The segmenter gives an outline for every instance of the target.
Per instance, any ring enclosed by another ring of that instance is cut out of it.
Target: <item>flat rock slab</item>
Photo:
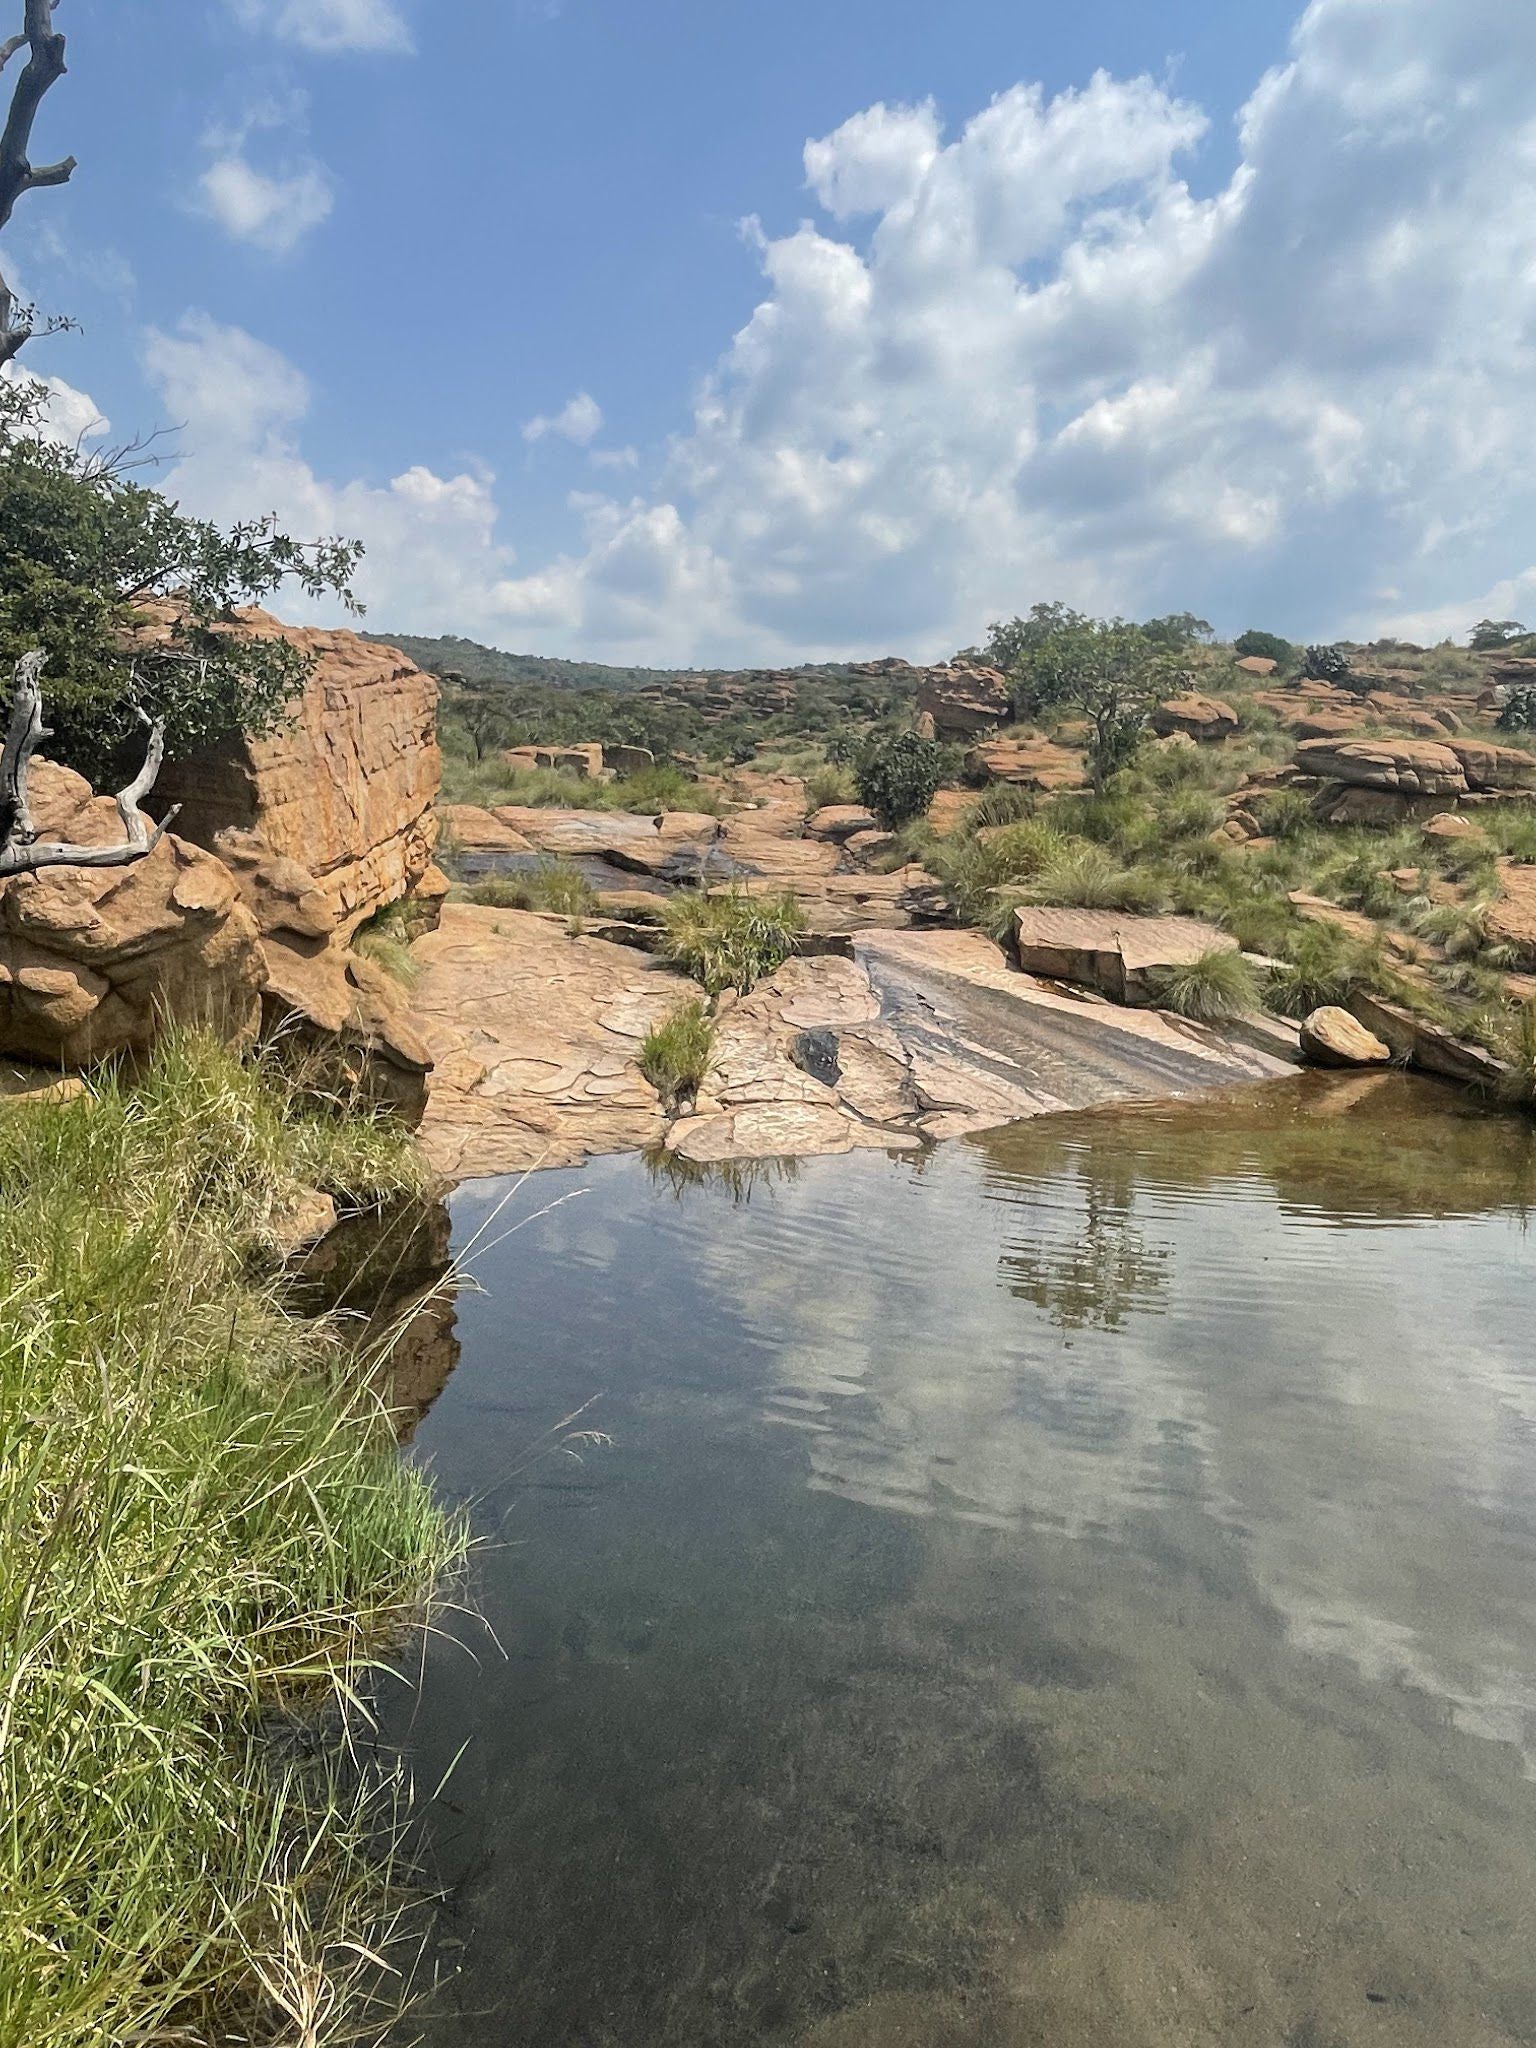
[[[644,1033],[697,991],[661,963],[531,914],[450,904],[438,931],[418,942],[417,1022],[438,1064],[422,1136],[433,1164],[450,1177],[506,1173],[660,1143],[696,1163],[903,1148],[1056,1110],[1183,1095],[1287,1072],[1293,1061],[1155,1013],[1072,1001],[1010,968],[996,945],[975,932],[912,931],[865,934],[853,960],[833,954],[795,960],[720,1011],[711,1070],[692,1114],[670,1125],[634,1060]]]
[[[1092,988],[1118,1002],[1143,1003],[1151,999],[1148,977],[1165,968],[1192,962],[1212,951],[1237,951],[1237,941],[1217,927],[1192,917],[1137,914],[1123,911],[1043,906],[1019,908],[1014,914],[1014,936],[1020,967],[1028,973]]]
[[[420,1137],[434,1168],[455,1179],[576,1163],[593,1154],[639,1149],[660,1139],[666,1124],[659,1100],[634,1063],[644,1034],[688,995],[688,983],[635,950],[593,938],[569,936],[562,924],[528,913],[450,903],[438,928],[413,949],[423,971],[413,995],[414,1016],[437,1064]]]

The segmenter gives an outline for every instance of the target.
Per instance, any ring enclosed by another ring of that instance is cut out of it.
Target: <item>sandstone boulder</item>
[[[646,772],[654,768],[656,759],[652,750],[638,745],[605,745],[602,750],[603,764],[618,776],[629,776]]]
[[[1348,999],[1348,1008],[1369,1033],[1388,1045],[1393,1058],[1416,1068],[1475,1087],[1493,1091],[1503,1082],[1507,1071],[1504,1063],[1477,1043],[1456,1038],[1454,1034],[1399,1005],[1363,991],[1355,991]]]
[[[1298,739],[1348,739],[1360,735],[1362,721],[1358,712],[1319,708],[1302,710],[1286,718],[1285,725]]]
[[[1083,788],[1087,776],[1082,757],[1043,738],[1018,740],[997,739],[980,743],[967,752],[964,765],[967,778],[976,783],[1002,781],[1038,791],[1056,791]]]
[[[408,894],[431,864],[438,830],[434,806],[442,778],[436,734],[437,684],[399,652],[348,632],[287,627],[258,609],[240,614],[240,630],[253,637],[286,637],[313,661],[312,672],[287,724],[263,740],[235,739],[165,766],[155,796],[157,807],[178,803],[177,834],[217,853],[219,836],[229,828],[259,834],[271,854],[303,865],[331,906],[338,934],[347,935],[382,906]]]
[[[821,807],[806,821],[805,830],[809,837],[845,844],[856,834],[879,831],[879,821],[868,809],[856,804],[837,804]]]
[[[1424,836],[1439,840],[1486,844],[1486,833],[1471,819],[1457,812],[1437,812],[1426,821],[1422,827]]]
[[[1301,742],[1296,751],[1296,763],[1303,773],[1348,786],[1404,795],[1457,796],[1469,788],[1467,773],[1450,743],[1360,737],[1351,739],[1318,738]]]
[[[1278,665],[1274,659],[1255,656],[1249,656],[1238,659],[1235,664],[1236,668],[1243,673],[1258,677],[1269,677],[1275,673]]]
[[[1438,796],[1415,796],[1388,790],[1332,784],[1319,791],[1314,801],[1314,809],[1321,822],[1335,826],[1359,826],[1386,829],[1429,817],[1439,809],[1444,799]]]
[[[1336,1006],[1324,1006],[1313,1011],[1302,1024],[1299,1043],[1304,1058],[1314,1064],[1333,1067],[1350,1067],[1386,1064],[1391,1058],[1391,1048],[1372,1033],[1350,1012]]]
[[[1536,866],[1504,862],[1500,864],[1498,893],[1485,914],[1485,928],[1491,942],[1512,947],[1517,957],[1517,965],[1522,968],[1536,968]]]
[[[525,772],[543,770],[565,774],[575,779],[598,782],[605,778],[604,749],[596,744],[565,746],[521,746],[503,750],[502,759],[509,767]]]
[[[0,1052],[67,1068],[84,1068],[115,1054],[147,1052],[167,1022],[208,1023],[232,1043],[244,1043],[256,1033],[265,974],[255,919],[242,904],[235,879],[219,859],[175,835],[167,835],[147,858],[123,868],[59,867],[0,883]],[[30,790],[35,822],[44,837],[88,845],[116,843],[123,835],[115,803],[94,797],[84,779],[52,763],[35,761]]]
[[[1237,730],[1238,718],[1235,709],[1227,702],[1193,693],[1187,693],[1168,700],[1154,708],[1150,720],[1152,730],[1161,737],[1183,732],[1195,740],[1205,742],[1219,741]]]
[[[918,687],[917,714],[931,718],[936,736],[941,740],[968,738],[1006,723],[1011,714],[1011,694],[1005,677],[993,668],[952,665],[932,668],[925,672]]]
[[[490,810],[471,805],[450,805],[442,807],[440,814],[443,825],[457,850],[470,854],[493,853],[530,853],[534,850],[530,840]]]
[[[1447,739],[1446,745],[1462,766],[1469,787],[1475,791],[1492,792],[1516,792],[1529,788],[1536,777],[1536,759],[1520,750],[1485,741],[1471,740],[1453,736]]]
[[[1153,985],[1160,969],[1191,962],[1211,951],[1238,951],[1236,939],[1218,928],[1195,918],[1048,907],[1021,907],[1014,914],[1014,934],[1019,964],[1026,972],[1091,988],[1117,1002],[1138,1005],[1154,1001]]]

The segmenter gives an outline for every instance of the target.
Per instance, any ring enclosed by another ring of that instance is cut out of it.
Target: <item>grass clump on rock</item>
[[[316,1707],[343,1719],[371,1659],[407,1624],[459,1547],[422,1478],[398,1462],[389,1416],[334,1329],[294,1319],[271,1272],[284,1217],[307,1189],[367,1203],[418,1185],[417,1154],[404,1136],[368,1118],[299,1107],[279,1078],[193,1034],[164,1045],[136,1083],[110,1078],[68,1103],[0,1108],[0,1924],[0,2040],[56,2048],[120,2041],[331,2041],[357,2019],[357,1982],[392,1925],[378,1783],[340,1741],[274,1744],[276,1716]]]
[[[674,1109],[696,1097],[709,1069],[716,1027],[703,1002],[695,999],[681,1005],[645,1036],[638,1057],[638,1066],[668,1108]]]
[[[476,904],[494,908],[549,912],[576,919],[595,913],[599,906],[597,892],[578,867],[569,860],[556,857],[542,859],[534,866],[517,872],[488,874],[467,885],[467,898]]]
[[[664,916],[665,956],[690,974],[712,997],[730,990],[746,993],[759,979],[776,971],[793,953],[806,926],[804,914],[791,894],[758,898],[734,888],[717,894],[682,893],[669,900]]]
[[[1186,962],[1165,966],[1149,973],[1149,981],[1157,1006],[1193,1021],[1217,1023],[1251,1012],[1260,1007],[1260,994],[1254,973],[1239,951],[1215,947]]]

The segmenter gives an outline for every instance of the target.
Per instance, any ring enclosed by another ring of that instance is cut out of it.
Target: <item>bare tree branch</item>
[[[164,727],[140,714],[149,731],[145,760],[138,774],[115,798],[124,836],[121,842],[102,846],[38,840],[30,817],[28,779],[35,749],[48,734],[42,715],[41,673],[46,656],[39,650],[22,657],[16,664],[12,708],[0,760],[0,879],[57,866],[112,868],[126,866],[143,859],[157,847],[177,813],[174,807],[153,830],[139,807],[156,782],[163,762]]]
[[[8,115],[0,134],[0,229],[10,221],[16,203],[27,191],[66,184],[77,164],[72,156],[46,167],[33,167],[28,154],[34,122],[44,95],[65,72],[65,38],[54,31],[53,18],[58,0],[25,0],[24,29],[0,46],[0,70],[25,46],[29,58],[16,80]],[[0,277],[0,366],[14,359],[33,332],[30,310],[20,308],[4,277]]]

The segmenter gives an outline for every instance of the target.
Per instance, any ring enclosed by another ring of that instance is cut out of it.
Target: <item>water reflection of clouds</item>
[[[808,1178],[759,1246],[769,1270],[744,1282],[780,1337],[768,1413],[805,1436],[808,1484],[883,1510],[1177,1548],[1178,1517],[1192,1507],[1232,1532],[1255,1584],[1308,1653],[1343,1656],[1368,1679],[1410,1685],[1444,1701],[1456,1726],[1536,1752],[1536,1684],[1528,1680],[1536,1588],[1536,1380],[1526,1348],[1532,1281],[1519,1258],[1517,1213],[1392,1222],[1375,1200],[1366,1230],[1339,1229],[1325,1190],[1232,1171],[1182,1187],[1170,1173],[1101,1172],[1081,1148],[1047,1159],[1035,1178],[1003,1175],[972,1147],[946,1147],[922,1173],[865,1162]]]

